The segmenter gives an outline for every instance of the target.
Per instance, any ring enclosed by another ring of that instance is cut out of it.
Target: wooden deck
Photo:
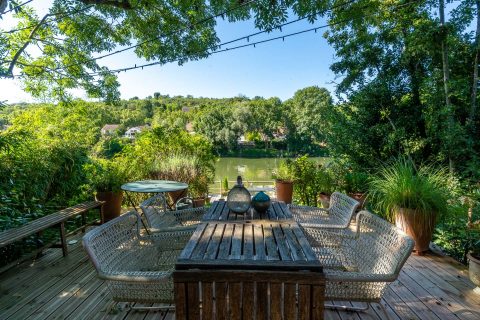
[[[0,275],[0,319],[165,319],[175,319],[174,313],[128,311],[123,305],[116,305],[109,314],[105,313],[111,302],[107,289],[103,282],[98,279],[79,242],[68,246],[70,253],[65,259],[59,249],[50,249],[39,259],[25,263]],[[466,268],[448,257],[430,254],[424,257],[411,256],[402,271],[399,280],[390,286],[383,302],[391,319],[433,319],[437,320],[450,319],[480,319],[480,295],[473,292],[474,285],[469,281]],[[356,313],[328,310],[325,314],[325,319],[343,320],[386,319],[379,306],[375,305],[366,312]],[[69,239],[81,239],[78,235]]]

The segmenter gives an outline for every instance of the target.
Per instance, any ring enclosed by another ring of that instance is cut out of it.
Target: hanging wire
[[[323,25],[284,35],[263,40],[249,43],[232,47],[228,47],[220,50],[205,52],[205,54],[210,55],[217,54],[222,52],[231,51],[251,46],[256,47],[256,45],[274,41],[277,40],[295,36],[310,32],[319,29],[325,28],[339,24],[351,20],[344,20],[337,22]],[[128,71],[140,68],[147,67],[167,63],[178,62],[183,60],[189,57],[191,55],[185,55],[180,58],[174,59],[169,60],[165,62],[158,61],[141,65],[135,65],[131,67],[110,70],[112,73]],[[98,76],[104,72],[95,72],[93,73],[89,73],[90,76]],[[198,51],[193,54],[199,53],[203,53],[205,51]],[[225,42],[218,45],[221,46],[225,45]],[[236,41],[234,40],[227,42],[230,43]]]
[[[364,15],[348,19],[339,21],[315,27],[292,33],[271,38],[259,41],[222,49],[208,52],[202,51],[194,52],[176,59],[169,60],[165,62],[158,61],[141,65],[123,68],[109,70],[110,73],[117,73],[124,72],[140,68],[148,67],[167,63],[178,62],[189,58],[193,54],[203,53],[207,55],[211,55],[223,52],[230,51],[252,46],[255,48],[257,44],[261,44],[291,37],[314,31],[316,34],[318,29],[321,29],[347,22],[355,20],[357,18],[364,18],[370,15]],[[272,29],[268,29],[254,33],[232,40],[218,44],[216,47],[221,48],[221,47],[241,40],[248,39],[249,42],[251,36],[252,37],[267,32]],[[411,5],[418,2],[414,0],[413,1],[399,5],[393,6],[392,9]],[[105,73],[105,71],[88,73],[86,74],[90,76],[98,76]],[[282,24],[283,25],[291,24],[307,18],[308,17],[301,18]],[[86,61],[95,60],[101,58],[101,57],[94,58]],[[15,75],[15,77],[25,77],[21,74],[19,75]],[[354,2],[355,1],[349,1],[348,3],[344,3],[343,5]],[[326,11],[335,9],[333,7]],[[55,69],[53,70],[56,71],[61,68]],[[336,6],[337,8],[341,5]],[[363,7],[364,9],[367,5]]]
[[[102,55],[81,61],[82,62],[73,63],[69,65],[55,68],[54,70],[67,69],[67,68],[81,65],[85,63],[95,61],[118,54],[125,52],[138,47],[142,45],[179,32],[185,31],[188,27],[185,27],[166,34],[162,35],[143,41],[131,46],[121,49]],[[315,16],[324,14],[330,11],[346,6],[355,2],[357,0],[349,0],[326,9],[286,22],[273,27],[273,29],[278,29],[282,30],[281,28]],[[201,20],[193,25],[194,26],[204,23],[208,21],[222,16],[257,1],[258,0],[253,0],[244,2],[237,6],[228,9],[216,15],[211,16]],[[272,27],[267,29],[257,32],[250,35],[232,40],[219,45],[225,45],[240,41],[246,38],[249,43],[251,37],[272,31]]]
[[[77,66],[85,63],[94,61],[98,60],[118,54],[138,47],[147,43],[155,41],[161,39],[159,38],[170,36],[180,32],[182,32],[190,28],[190,26],[184,27],[173,31],[166,34],[162,34],[156,37],[145,40],[138,43],[134,45],[121,49],[102,55],[81,61],[81,62],[76,63],[60,68],[58,68],[55,70],[68,68],[73,66]],[[214,15],[208,17],[197,22],[192,25],[193,27],[199,25],[216,18],[234,11],[240,8],[255,2],[258,0],[252,0],[250,1],[244,2],[239,5],[226,10],[221,13]]]
[[[358,18],[364,18],[372,15],[365,15],[356,17],[352,19],[347,19],[322,25],[296,32],[267,39],[249,43],[232,47],[228,47],[223,49],[207,52],[201,51],[193,52],[193,54],[204,53],[207,55],[211,55],[229,51],[235,50],[252,46],[256,49],[256,45],[270,42],[295,36],[314,31],[316,34],[317,30],[326,28],[347,22],[352,21]],[[111,70],[110,72],[128,71],[140,68],[163,64],[167,63],[178,62],[189,58],[189,55],[185,55],[180,58],[169,60],[165,62],[158,61],[141,65]],[[226,44],[230,44],[237,41],[249,38],[260,33],[266,32],[267,31],[262,31],[256,33],[245,36],[226,42],[220,43],[217,47],[225,46]],[[399,7],[403,7],[407,5],[411,5],[418,2],[414,0],[413,1],[396,6],[393,6],[392,9],[395,9]],[[97,76],[101,74],[100,72],[95,72],[93,73],[88,73],[92,76]],[[367,5],[362,7],[367,8]]]

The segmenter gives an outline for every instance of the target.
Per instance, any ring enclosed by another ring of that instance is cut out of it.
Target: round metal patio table
[[[125,192],[127,200],[140,215],[143,214],[137,208],[135,204],[129,194],[130,193],[152,193],[156,194],[161,193],[165,195],[165,193],[170,192],[185,190],[188,188],[188,184],[180,182],[175,181],[163,180],[143,180],[141,181],[136,181],[127,183],[122,185],[121,188]],[[165,201],[164,206],[165,212],[167,204]],[[173,199],[174,203],[179,199]],[[142,221],[143,224],[143,218]]]

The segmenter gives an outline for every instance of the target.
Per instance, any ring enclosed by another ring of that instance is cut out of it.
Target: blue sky
[[[226,52],[213,55],[203,60],[188,62],[181,66],[175,63],[124,72],[118,75],[121,86],[120,90],[123,100],[136,96],[141,98],[151,95],[155,92],[172,95],[188,95],[208,97],[231,97],[241,94],[251,97],[258,96],[269,97],[276,96],[284,100],[290,98],[299,89],[314,85],[334,90],[334,85],[330,83],[335,78],[329,67],[334,60],[334,51],[323,37],[324,28],[316,33],[312,32],[259,45]],[[253,21],[229,23],[219,19],[217,26],[218,37],[224,42],[256,32]],[[0,84],[0,100],[6,100],[10,103],[32,100],[22,89],[17,81],[1,79]],[[101,63],[113,68],[119,68],[144,63],[144,60],[137,58],[134,53],[129,51],[101,60]],[[256,41],[307,29],[324,24],[323,19],[313,24],[302,21],[283,28],[282,32],[278,31],[250,38],[250,42]],[[10,24],[10,18],[0,22],[4,26]],[[234,46],[247,43],[245,39],[230,46]],[[83,93],[77,92],[78,97],[86,98]],[[292,15],[289,20],[297,18]]]

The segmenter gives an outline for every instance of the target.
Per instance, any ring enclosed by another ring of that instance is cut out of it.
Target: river
[[[272,172],[282,160],[282,158],[249,158],[229,157],[227,158],[219,158],[215,165],[215,183],[210,186],[210,193],[216,194],[220,193],[220,186],[225,177],[227,177],[230,187],[234,186],[237,176],[240,175],[243,179],[246,186],[273,186]],[[315,161],[322,162],[329,158],[317,157],[312,157],[311,159]]]

